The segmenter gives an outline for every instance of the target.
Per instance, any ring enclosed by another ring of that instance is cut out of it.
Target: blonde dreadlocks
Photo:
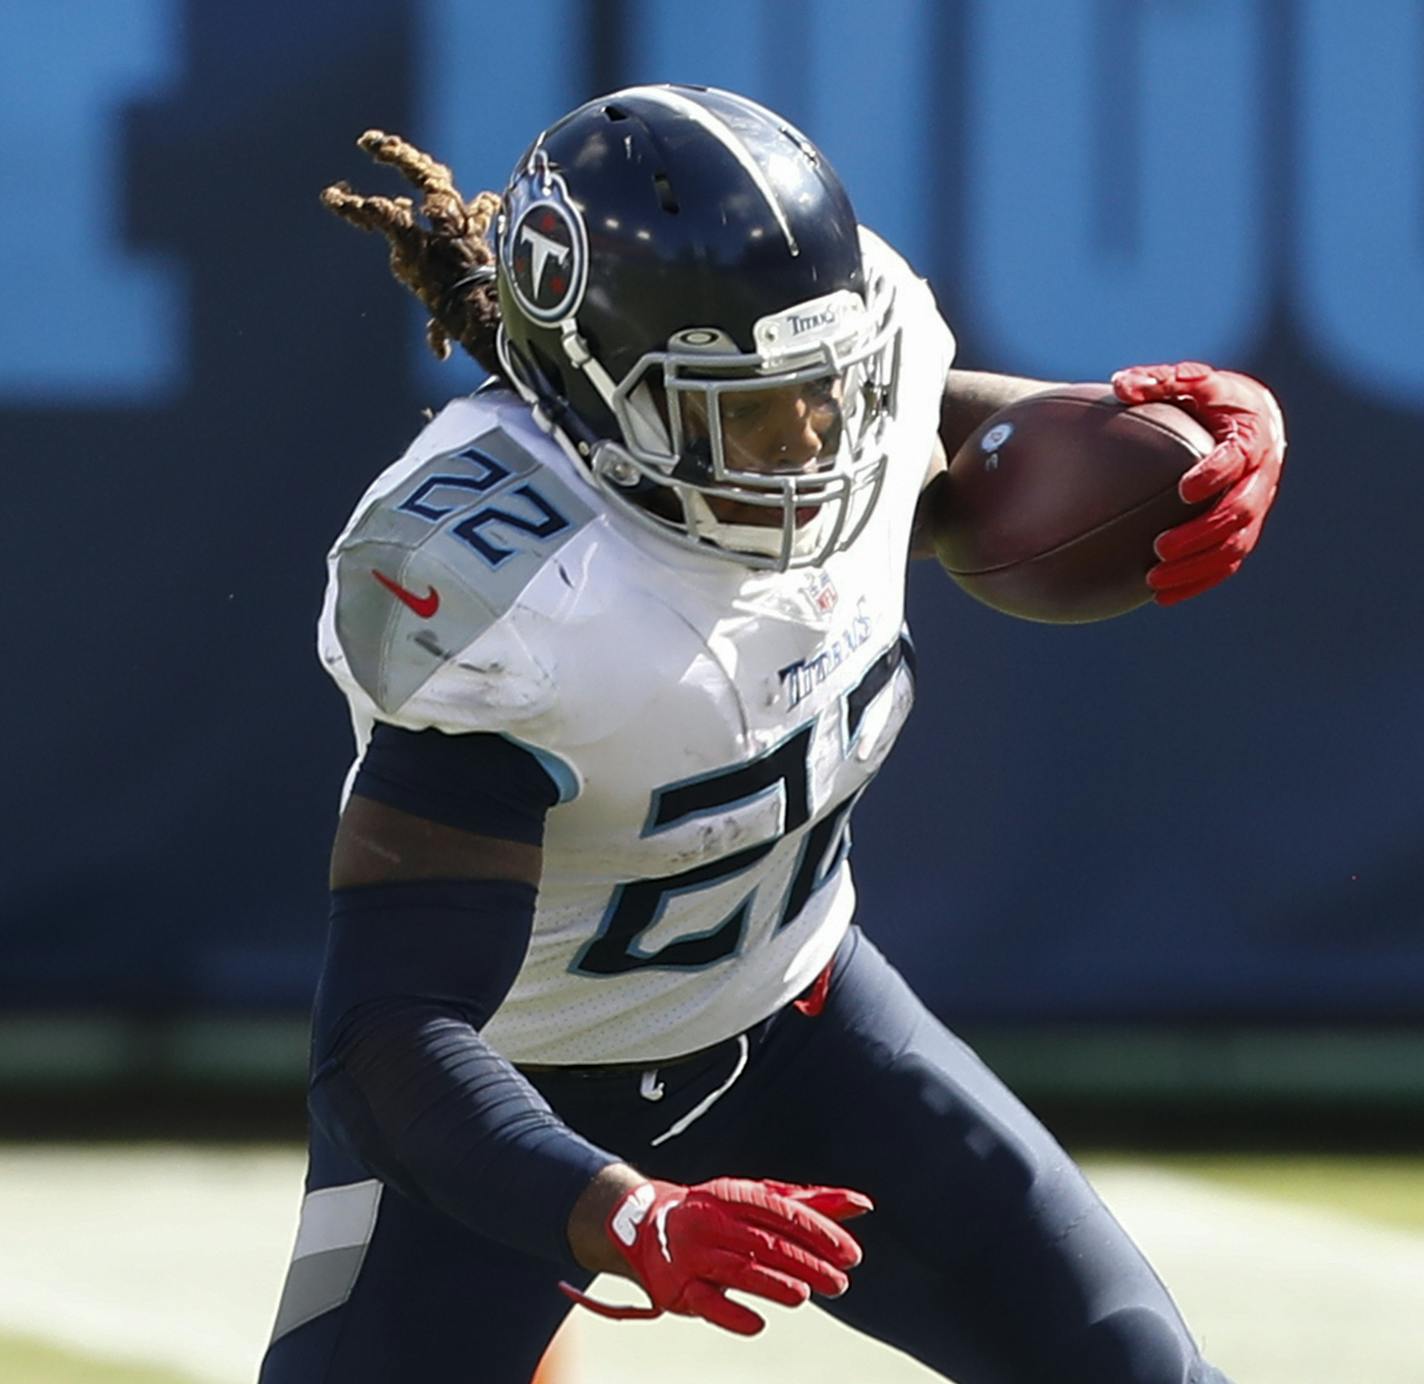
[[[451,170],[398,136],[370,129],[357,142],[375,161],[392,166],[424,194],[418,213],[410,197],[367,196],[354,193],[344,181],[327,187],[320,196],[324,206],[360,229],[381,233],[389,243],[391,272],[416,295],[430,313],[426,338],[438,359],[448,358],[451,342],[457,342],[490,374],[502,374],[495,349],[499,313],[493,280],[494,256],[486,237],[502,203],[499,195],[485,190],[467,202],[454,186]]]

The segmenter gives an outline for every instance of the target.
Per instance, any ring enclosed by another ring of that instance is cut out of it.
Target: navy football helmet
[[[643,523],[694,547],[725,553],[752,567],[784,568],[818,562],[853,541],[876,502],[886,467],[880,440],[894,407],[899,345],[889,288],[866,281],[857,222],[845,191],[824,156],[792,125],[754,102],[724,91],[688,86],[640,86],[583,105],[541,134],[514,169],[497,229],[497,284],[502,318],[500,353],[505,372],[547,428],[590,467],[597,484]]]

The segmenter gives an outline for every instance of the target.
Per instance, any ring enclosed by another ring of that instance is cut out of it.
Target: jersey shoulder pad
[[[940,313],[930,287],[893,248],[873,232],[861,226],[861,238],[867,281],[873,284],[880,277],[894,293],[893,320],[901,335],[895,391],[895,423],[886,443],[891,460],[887,481],[888,492],[878,503],[883,514],[895,516],[901,523],[912,523],[915,507],[933,464],[944,386],[955,354],[955,338]]]
[[[328,557],[329,580],[320,638],[322,661],[359,709],[398,723],[455,730],[501,730],[547,711],[554,690],[547,664],[531,647],[520,617],[523,594],[569,548],[595,517],[595,493],[521,409],[474,397],[448,407],[370,490]]]
[[[872,283],[877,276],[883,276],[895,290],[895,316],[906,336],[902,355],[932,362],[932,371],[938,371],[941,383],[948,371],[956,350],[954,335],[939,309],[929,283],[918,275],[904,258],[874,231],[861,225],[860,238],[867,281]]]

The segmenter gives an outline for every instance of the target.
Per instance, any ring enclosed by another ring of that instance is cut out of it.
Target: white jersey
[[[884,440],[890,465],[876,508],[855,543],[817,568],[760,572],[662,537],[606,503],[587,472],[536,426],[528,406],[496,388],[451,402],[366,493],[332,551],[319,640],[321,660],[351,701],[360,754],[375,719],[412,729],[498,733],[535,753],[558,786],[561,801],[548,814],[532,940],[517,981],[483,1033],[511,1061],[546,1064],[655,1063],[714,1044],[765,1018],[808,986],[832,956],[851,919],[854,895],[847,859],[849,810],[884,760],[908,712],[914,688],[903,629],[905,569],[914,506],[928,469],[953,342],[927,288],[890,249],[866,233],[867,270],[891,275],[903,334],[898,409]]]

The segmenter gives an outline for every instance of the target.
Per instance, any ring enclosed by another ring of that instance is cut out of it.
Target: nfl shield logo
[[[809,577],[806,590],[806,594],[815,610],[822,615],[828,615],[835,609],[838,599],[838,594],[829,574],[822,571],[816,573]]]

